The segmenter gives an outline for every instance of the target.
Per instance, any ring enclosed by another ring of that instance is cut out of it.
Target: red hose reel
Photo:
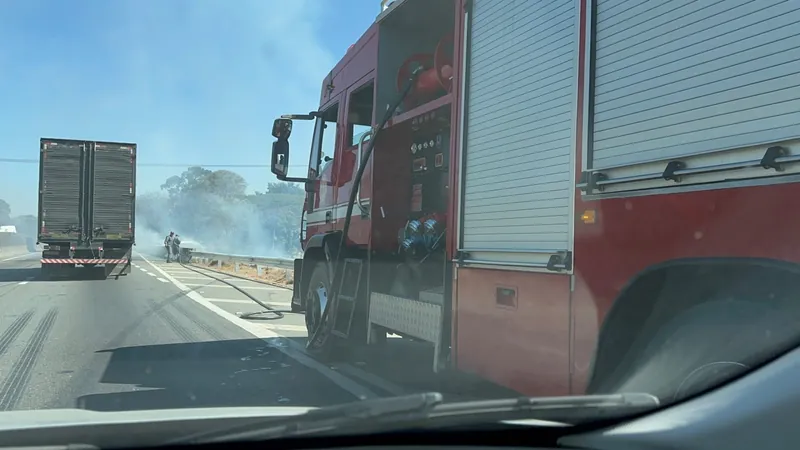
[[[450,92],[452,88],[453,72],[453,33],[449,33],[439,41],[433,54],[425,53],[415,54],[405,60],[398,71],[396,82],[398,92],[402,90],[406,82],[417,67],[422,66],[424,70],[418,77],[415,85],[404,101],[404,105],[407,111],[417,105],[432,100],[443,92]]]

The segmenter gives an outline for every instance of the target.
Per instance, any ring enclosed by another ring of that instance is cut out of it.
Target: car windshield
[[[798,235],[794,221],[800,153],[799,3],[768,0],[714,2],[666,1],[328,0],[324,9],[314,0],[89,1],[5,0],[0,17],[0,232],[0,420],[11,412],[72,410],[71,421],[101,421],[88,411],[186,417],[194,413],[280,417],[326,406],[361,405],[317,413],[326,422],[334,415],[403,428],[405,413],[492,422],[530,418],[572,425],[619,419],[686,400],[754,369],[800,343]],[[32,416],[7,416],[14,427],[38,423]],[[510,403],[460,403],[523,398]]]

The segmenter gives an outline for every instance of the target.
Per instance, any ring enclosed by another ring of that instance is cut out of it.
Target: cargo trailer
[[[120,275],[129,275],[132,249],[135,239],[136,144],[62,139],[41,138],[40,144],[39,204],[38,211],[38,243],[46,244],[41,258],[42,276],[69,275],[79,269],[90,271],[104,278],[113,273]]]

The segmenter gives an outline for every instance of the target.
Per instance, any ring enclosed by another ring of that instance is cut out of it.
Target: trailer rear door
[[[85,142],[79,141],[56,139],[40,139],[39,213],[39,240],[58,239],[78,239],[81,235],[85,220],[84,215],[85,207],[82,194],[82,183],[84,179],[84,163],[87,152]]]
[[[584,178],[581,187],[589,194],[603,195],[617,192],[764,177],[800,172],[798,140],[800,133],[800,2],[772,0],[732,0],[718,1],[668,0],[657,2],[642,0],[606,0],[595,5],[587,34],[592,51],[590,73],[594,74],[593,83],[586,86],[591,103],[588,111],[590,132],[584,146],[587,150],[583,160]],[[781,172],[761,167],[762,159],[784,164]],[[774,146],[784,147],[783,151],[769,155],[767,149]],[[668,178],[672,168],[680,178]]]
[[[93,144],[93,166],[92,187],[93,193],[91,205],[93,234],[93,239],[132,241],[135,210],[135,167],[136,145],[115,143],[98,142]]]
[[[463,263],[498,266],[512,266],[545,269],[555,255],[571,258],[574,172],[574,125],[576,94],[576,2],[572,0],[509,2],[486,0],[472,0],[467,25],[464,124],[461,153],[462,187],[459,249]],[[570,269],[568,264],[556,270]]]

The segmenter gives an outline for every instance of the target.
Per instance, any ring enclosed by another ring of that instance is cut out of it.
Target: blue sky
[[[139,194],[156,190],[167,177],[181,172],[185,167],[150,167],[143,164],[267,164],[269,160],[271,121],[282,113],[312,111],[317,105],[322,79],[373,21],[379,10],[379,0],[79,0],[64,2],[32,0],[10,0],[0,3],[0,158],[38,159],[38,139],[45,137],[134,142],[139,145]],[[10,203],[13,215],[36,213],[38,164],[0,162],[0,198]],[[307,160],[308,130],[298,123],[293,134],[292,172],[298,176]],[[251,190],[263,190],[273,178],[268,168],[233,169],[245,177]]]

